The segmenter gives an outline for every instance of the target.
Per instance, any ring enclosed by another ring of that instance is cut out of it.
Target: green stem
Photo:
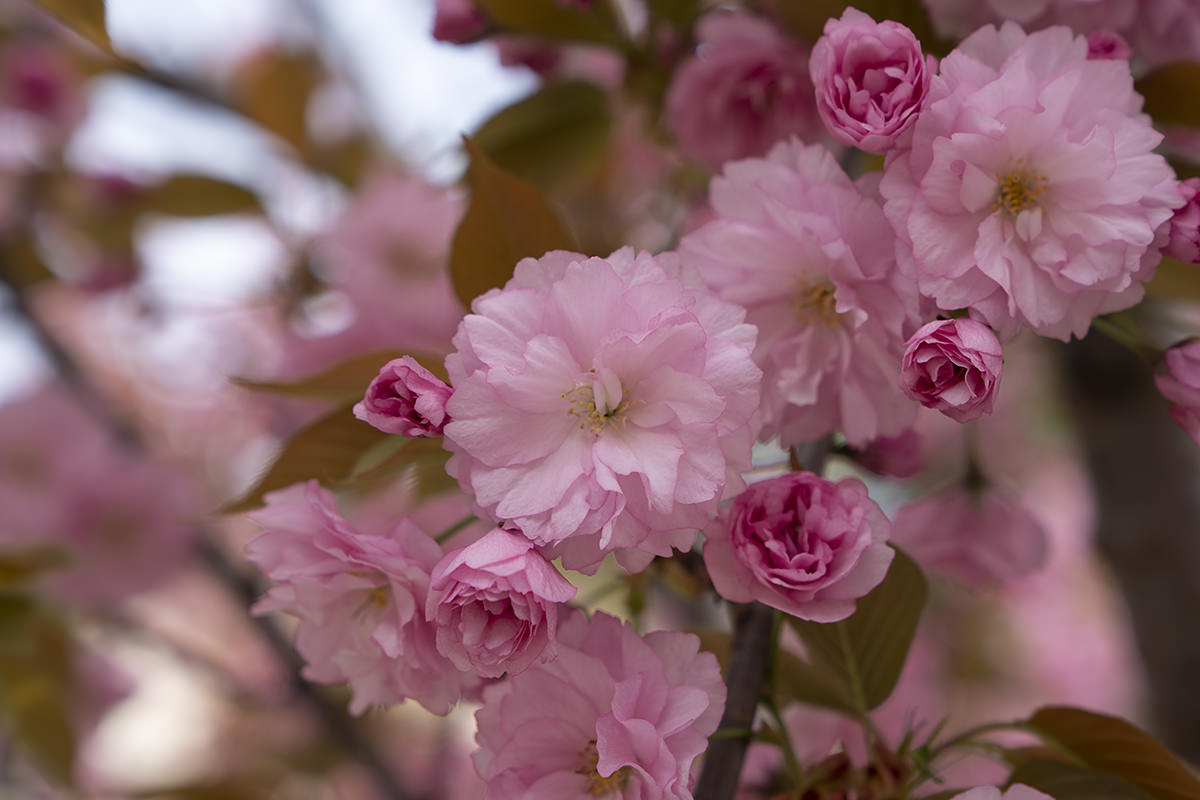
[[[469,515],[444,530],[435,537],[435,541],[439,544],[444,544],[450,537],[459,532],[477,520],[476,515]]]
[[[797,758],[795,746],[774,697],[768,696],[766,706],[775,723],[776,731],[788,771],[791,776],[795,788],[800,791],[808,785],[807,773]]]

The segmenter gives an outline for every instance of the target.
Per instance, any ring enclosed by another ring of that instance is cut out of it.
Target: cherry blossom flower
[[[717,593],[734,602],[758,601],[798,617],[819,622],[834,622],[853,614],[856,600],[882,582],[895,553],[886,543],[891,526],[882,511],[868,496],[862,481],[852,478],[835,483],[808,472],[792,473],[754,484],[737,497],[719,520],[705,529],[704,561]]]
[[[1102,29],[1091,32],[1087,37],[1088,47],[1088,58],[1095,60],[1129,60],[1133,52],[1127,42],[1117,33]]]
[[[697,636],[673,631],[655,631],[640,638],[629,625],[599,612],[590,619],[574,610],[561,622],[558,639],[558,658],[484,689],[484,706],[476,713],[478,750],[473,754],[477,772],[487,783],[484,800],[512,800],[535,797],[570,798],[601,795],[644,800],[691,800],[689,784],[692,762],[705,750],[707,737],[716,730],[725,702],[725,690],[715,656],[700,652]]]
[[[923,464],[922,441],[915,429],[910,428],[893,437],[880,437],[871,441],[863,449],[850,453],[854,460],[862,467],[877,474],[901,478],[911,477],[919,472]]]
[[[778,141],[796,134],[809,140],[822,134],[808,73],[809,50],[800,43],[786,37],[768,21],[746,13],[720,11],[705,16],[697,25],[698,53],[684,62],[676,71],[666,99],[666,118],[683,151],[715,170],[728,160],[764,155]]]
[[[519,673],[535,661],[546,661],[553,658],[559,604],[570,600],[577,590],[542,556],[534,550],[532,542],[519,534],[496,528],[472,544],[449,553],[433,568],[425,616],[437,626],[437,649],[463,671],[473,671],[487,678]]]
[[[935,320],[921,327],[907,342],[901,370],[901,383],[906,393],[926,407],[935,409],[961,424],[991,412],[1003,364],[1002,346],[987,326],[973,320],[962,318],[947,320]]]
[[[602,260],[560,250],[520,262],[510,283],[476,298],[453,341],[458,350],[445,361],[454,393],[448,402],[444,444],[453,454],[446,468],[492,519],[509,523],[570,569],[594,570],[609,551],[631,572],[642,569],[654,557],[690,545],[724,496],[741,488],[738,472],[749,467],[760,372],[750,358],[755,333],[739,308],[714,298],[698,281],[680,272],[671,256],[654,257],[625,248]]]
[[[1007,339],[1024,323],[1042,335],[1065,339],[1084,335],[1093,317],[1138,303],[1160,257],[1159,228],[1183,202],[1166,160],[1152,152],[1162,138],[1138,112],[1142,104],[1125,61],[1087,59],[1087,40],[1059,26],[1028,35],[1008,22],[1002,28],[984,27],[942,61],[940,74],[933,79],[929,101],[913,129],[912,148],[889,161],[880,186],[887,216],[902,239],[900,257],[915,268],[919,288],[945,310],[968,307]]]
[[[1170,414],[1188,433],[1196,443],[1200,445],[1200,339],[1193,339],[1167,350],[1164,356],[1165,372],[1155,377],[1157,388],[1171,404]]]
[[[983,787],[977,787],[954,796],[951,800],[1055,800],[1050,796],[1023,784],[1014,784],[1005,791],[993,786]]]
[[[353,409],[354,416],[385,432],[411,437],[441,435],[446,422],[445,405],[452,393],[451,388],[443,381],[432,374],[413,358],[406,356],[390,361],[382,367],[379,374],[368,387],[363,401],[356,404]]]
[[[809,66],[816,92],[817,107],[829,133],[840,142],[874,153],[882,153],[892,148],[914,122],[927,94],[930,80],[936,69],[936,59],[922,55],[920,44],[907,26],[889,20],[877,23],[869,16],[854,8],[847,8],[840,19],[830,19],[825,23],[824,34],[814,45]]]
[[[860,445],[880,436],[898,435],[913,422],[916,406],[902,393],[897,379],[904,340],[916,325],[917,297],[913,281],[897,268],[892,235],[878,203],[848,178],[827,150],[792,140],[777,146],[766,159],[749,159],[729,164],[710,186],[710,201],[719,217],[686,236],[680,244],[680,255],[723,299],[746,307],[748,321],[760,329],[754,360],[763,369],[762,438],[779,436],[784,446],[814,440],[834,430],[842,430],[850,444]]]
[[[1179,183],[1179,190],[1185,202],[1176,212],[1169,222],[1167,230],[1169,236],[1163,255],[1189,263],[1200,263],[1200,178],[1189,178]]]
[[[255,614],[282,611],[298,617],[295,645],[307,662],[304,677],[320,683],[348,682],[352,693],[351,712],[358,715],[371,706],[395,704],[411,697],[436,714],[446,714],[457,701],[464,686],[478,681],[461,673],[437,650],[435,626],[423,616],[431,571],[442,555],[440,547],[411,521],[402,517],[386,535],[360,532],[339,514],[333,496],[313,481],[267,495],[267,507],[249,516],[265,530],[247,545],[247,558],[256,563],[273,583],[268,595],[254,607]]]

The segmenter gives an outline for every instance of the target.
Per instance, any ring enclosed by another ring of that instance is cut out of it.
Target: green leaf
[[[67,566],[72,562],[65,550],[51,546],[33,546],[12,550],[7,550],[0,557],[0,587],[6,587],[11,584],[24,582],[36,577],[45,572]]]
[[[1010,777],[1010,783],[1025,784],[1049,795],[1056,800],[1151,800],[1146,794],[1128,783],[1112,776],[1074,765],[1052,760],[1032,760],[1018,767]]]
[[[580,80],[548,84],[532,95],[502,110],[486,122],[473,136],[473,143],[499,167],[539,186],[551,184],[555,179],[602,154],[609,140],[613,121],[607,93],[592,84]]]
[[[549,250],[573,248],[572,242],[547,200],[537,189],[493,164],[468,138],[465,145],[472,158],[468,177],[471,188],[470,204],[454,236],[450,260],[450,271],[458,297],[468,307],[474,298],[493,288],[501,286],[511,277],[516,263],[524,257],[539,257]]]
[[[230,380],[237,385],[251,390],[298,397],[348,402],[363,398],[367,387],[387,362],[405,355],[410,355],[428,370],[443,380],[447,378],[441,357],[387,350],[354,356],[322,372],[295,382],[268,382],[234,377]]]
[[[1148,734],[1124,719],[1070,707],[1046,707],[1036,711],[1027,724],[1050,745],[1060,749],[1077,760],[1082,765],[1130,783],[1157,800],[1200,800],[1200,779],[1159,742]]]
[[[701,0],[648,0],[647,5],[650,11],[654,14],[680,26],[688,26],[699,15],[701,8]]]
[[[1200,64],[1188,61],[1172,63],[1158,68],[1135,82],[1135,87],[1145,98],[1144,111],[1152,116],[1156,123],[1176,124],[1200,127],[1200,105],[1193,101],[1200,93]]]
[[[587,8],[565,5],[555,0],[476,0],[476,4],[493,22],[506,31],[532,34],[552,39],[575,40],[619,46],[623,40],[616,18],[607,2],[599,0]]]
[[[177,216],[204,216],[252,211],[260,209],[258,197],[244,188],[219,180],[199,175],[185,175],[181,174],[147,190],[139,201],[144,209]]]
[[[105,0],[36,0],[38,5],[76,32],[106,52],[112,52],[112,48],[106,27]]]
[[[791,702],[797,702],[824,707],[854,715],[859,714],[859,709],[846,682],[827,669],[810,664],[791,654],[780,650],[775,665],[774,691],[777,705],[781,707]]]
[[[223,514],[246,511],[262,505],[264,494],[310,479],[316,479],[326,485],[336,484],[349,478],[360,459],[368,450],[391,435],[378,430],[354,417],[350,405],[345,405],[300,429],[286,442],[273,464],[245,495],[222,509]]]
[[[905,552],[898,550],[883,582],[858,602],[855,613],[841,622],[823,624],[792,618],[787,620],[807,647],[809,669],[790,675],[785,669],[776,677],[806,701],[862,715],[884,702],[891,693],[902,671],[927,595],[926,582],[918,567]],[[820,688],[807,690],[800,684],[811,681]]]

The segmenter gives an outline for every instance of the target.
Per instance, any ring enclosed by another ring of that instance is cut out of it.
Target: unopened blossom
[[[679,257],[725,300],[747,308],[747,320],[760,329],[754,360],[763,369],[762,438],[779,436],[784,446],[813,440],[839,429],[857,447],[880,436],[895,436],[911,425],[917,406],[901,391],[897,378],[904,341],[916,326],[918,302],[914,281],[898,268],[890,226],[868,188],[853,183],[826,149],[818,145],[805,146],[795,139],[776,146],[766,158],[733,162],[710,184],[710,202],[718,217],[683,238]]]
[[[666,98],[666,119],[684,152],[715,170],[729,160],[764,155],[777,141],[796,135],[808,141],[820,135],[822,127],[815,105],[808,70],[809,50],[798,41],[788,38],[769,21],[743,12],[718,11],[705,16],[697,25],[698,52],[678,66]]]
[[[1189,178],[1179,183],[1178,188],[1185,202],[1175,213],[1168,224],[1168,240],[1163,255],[1189,263],[1200,263],[1200,178]]]
[[[319,683],[348,683],[352,694],[350,709],[356,715],[373,706],[387,706],[412,697],[433,713],[446,714],[458,699],[464,686],[476,680],[463,674],[437,650],[435,626],[426,620],[424,611],[431,570],[443,555],[436,542],[405,517],[380,535],[361,532],[339,514],[333,496],[314,481],[269,494],[266,507],[249,516],[265,530],[247,545],[247,557],[258,565],[271,582],[269,593],[254,608],[255,613],[282,611],[299,618],[294,645],[306,661],[304,677]]]
[[[1155,378],[1156,385],[1165,398],[1171,403],[1170,414],[1188,433],[1196,443],[1200,445],[1200,339],[1193,339],[1167,350],[1164,356],[1165,372]]]
[[[989,486],[976,489],[959,485],[929,495],[900,509],[895,515],[892,526],[892,540],[912,556],[922,567],[969,585],[994,584],[1031,574],[1043,566],[1047,555],[1047,536],[1041,523],[1014,498],[1002,490]]]
[[[1183,202],[1168,162],[1152,151],[1162,139],[1144,115],[1126,61],[1087,59],[1087,40],[1060,26],[1027,35],[1016,25],[1008,22],[998,30],[989,26],[977,31],[942,61],[940,73],[932,81],[929,99],[913,129],[911,149],[889,161],[880,186],[885,212],[901,239],[900,257],[914,269],[921,292],[947,310],[967,308],[1006,338],[1026,324],[1041,335],[1064,339],[1084,335],[1093,317],[1137,304],[1160,258],[1163,240],[1155,234]]]
[[[409,437],[441,435],[447,419],[445,409],[446,403],[452,393],[451,388],[409,355],[387,362],[368,386],[364,399],[353,407],[355,417],[382,431]]]
[[[935,409],[958,422],[963,423],[991,413],[1003,365],[1002,346],[990,328],[969,318],[932,321],[918,329],[907,342],[901,368],[901,383],[906,393],[926,407]]]
[[[977,787],[954,796],[951,800],[1055,800],[1050,796],[1023,784],[1014,784],[1005,791],[993,786]]]
[[[437,649],[463,671],[473,671],[487,678],[519,673],[534,662],[553,659],[559,605],[571,599],[577,590],[534,547],[532,542],[520,534],[497,528],[468,546],[446,554],[433,569],[425,616],[437,626]]]
[[[655,256],[625,248],[602,260],[560,250],[520,261],[510,282],[477,298],[453,339],[457,350],[445,361],[454,393],[448,403],[445,445],[453,454],[446,468],[493,520],[509,523],[570,569],[594,570],[609,551],[630,571],[641,570],[654,556],[689,547],[725,495],[740,488],[739,472],[749,466],[760,372],[751,359],[755,333],[739,308],[716,298],[695,279],[680,271],[671,255]]]
[[[914,122],[927,94],[930,80],[936,69],[935,58],[923,55],[920,44],[910,29],[900,23],[888,20],[880,23],[855,8],[847,8],[839,19],[830,19],[825,23],[824,34],[813,47],[809,68],[816,91],[817,108],[830,134],[840,142],[874,153],[882,153],[892,148]]]
[[[800,471],[750,485],[705,532],[704,561],[718,595],[735,602],[758,601],[797,617],[826,623],[846,618],[854,612],[856,600],[878,585],[884,578],[895,552],[886,544],[891,526],[880,508],[868,496],[864,483],[852,477],[836,483],[807,472]]]
[[[517,800],[536,797],[555,798],[607,797],[646,800],[690,800],[691,764],[707,747],[707,737],[716,730],[727,694],[714,655],[700,652],[698,636],[672,631],[656,631],[640,637],[629,625],[599,612],[589,619],[579,610],[564,617],[559,629],[557,658],[484,689],[484,705],[477,713],[475,768],[487,785],[483,800]]]
[[[1112,31],[1102,29],[1090,33],[1087,38],[1088,48],[1087,58],[1095,60],[1128,60],[1132,57],[1133,51],[1123,37]]]

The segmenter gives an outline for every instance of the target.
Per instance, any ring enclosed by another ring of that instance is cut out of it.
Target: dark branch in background
[[[276,656],[287,666],[293,691],[312,709],[328,737],[369,773],[381,796],[389,800],[412,800],[412,795],[403,789],[393,769],[389,767],[343,709],[300,675],[301,663],[290,642],[269,618],[250,616],[252,622]],[[33,311],[25,295],[10,276],[7,264],[0,260],[0,284],[9,290],[12,304],[60,376],[80,398],[81,405],[93,413],[129,447],[144,451],[145,445],[136,429],[116,413],[81,371],[73,358],[57,341]],[[248,576],[229,561],[216,545],[214,531],[201,528],[197,548],[198,558],[219,582],[235,596],[242,608],[248,610],[261,594],[261,590]]]
[[[695,800],[731,800],[736,792],[758,704],[763,695],[772,656],[775,610],[759,603],[734,606],[734,631],[726,678],[728,690],[725,710],[716,735],[710,741],[694,793]],[[793,448],[791,459],[793,468],[820,473],[832,446],[831,438],[826,438]]]

